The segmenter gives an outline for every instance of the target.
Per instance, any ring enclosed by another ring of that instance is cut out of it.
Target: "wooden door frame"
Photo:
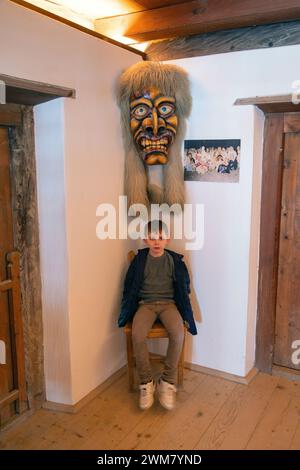
[[[261,202],[260,231],[259,265],[258,288],[257,315],[256,340],[256,367],[260,370],[267,373],[271,373],[272,369],[275,337],[275,318],[277,287],[277,278],[279,247],[281,198],[282,190],[283,151],[284,137],[284,115],[281,113],[267,113],[265,117],[262,175]]]

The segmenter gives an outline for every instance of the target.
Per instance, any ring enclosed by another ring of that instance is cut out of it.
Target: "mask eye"
[[[143,105],[138,105],[133,111],[133,115],[137,118],[141,118],[145,117],[148,113],[149,109],[147,106]]]
[[[166,116],[170,114],[174,111],[174,106],[173,106],[170,104],[161,104],[158,109],[161,116]]]

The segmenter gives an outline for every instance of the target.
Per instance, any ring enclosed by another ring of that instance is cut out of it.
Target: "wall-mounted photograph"
[[[240,152],[241,144],[240,139],[225,139],[221,140],[185,140],[184,145],[184,181],[221,182],[239,182],[240,156]]]

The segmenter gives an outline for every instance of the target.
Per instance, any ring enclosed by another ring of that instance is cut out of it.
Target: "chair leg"
[[[127,354],[127,361],[128,379],[129,391],[132,392],[134,391],[134,359],[133,350],[132,337],[130,333],[126,334]]]
[[[177,381],[178,387],[182,388],[183,384],[184,365],[184,352],[185,342],[186,332],[184,332],[184,336],[182,348],[178,365],[178,374]]]

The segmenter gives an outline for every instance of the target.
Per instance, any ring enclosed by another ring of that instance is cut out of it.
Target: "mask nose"
[[[152,114],[152,130],[154,135],[157,135],[158,131],[158,120],[157,113],[156,109],[153,109]]]
[[[143,125],[144,129],[150,134],[156,136],[163,132],[164,131],[166,127],[163,119],[162,118],[158,118],[157,111],[155,108],[152,111],[151,116],[149,116],[144,120]]]

